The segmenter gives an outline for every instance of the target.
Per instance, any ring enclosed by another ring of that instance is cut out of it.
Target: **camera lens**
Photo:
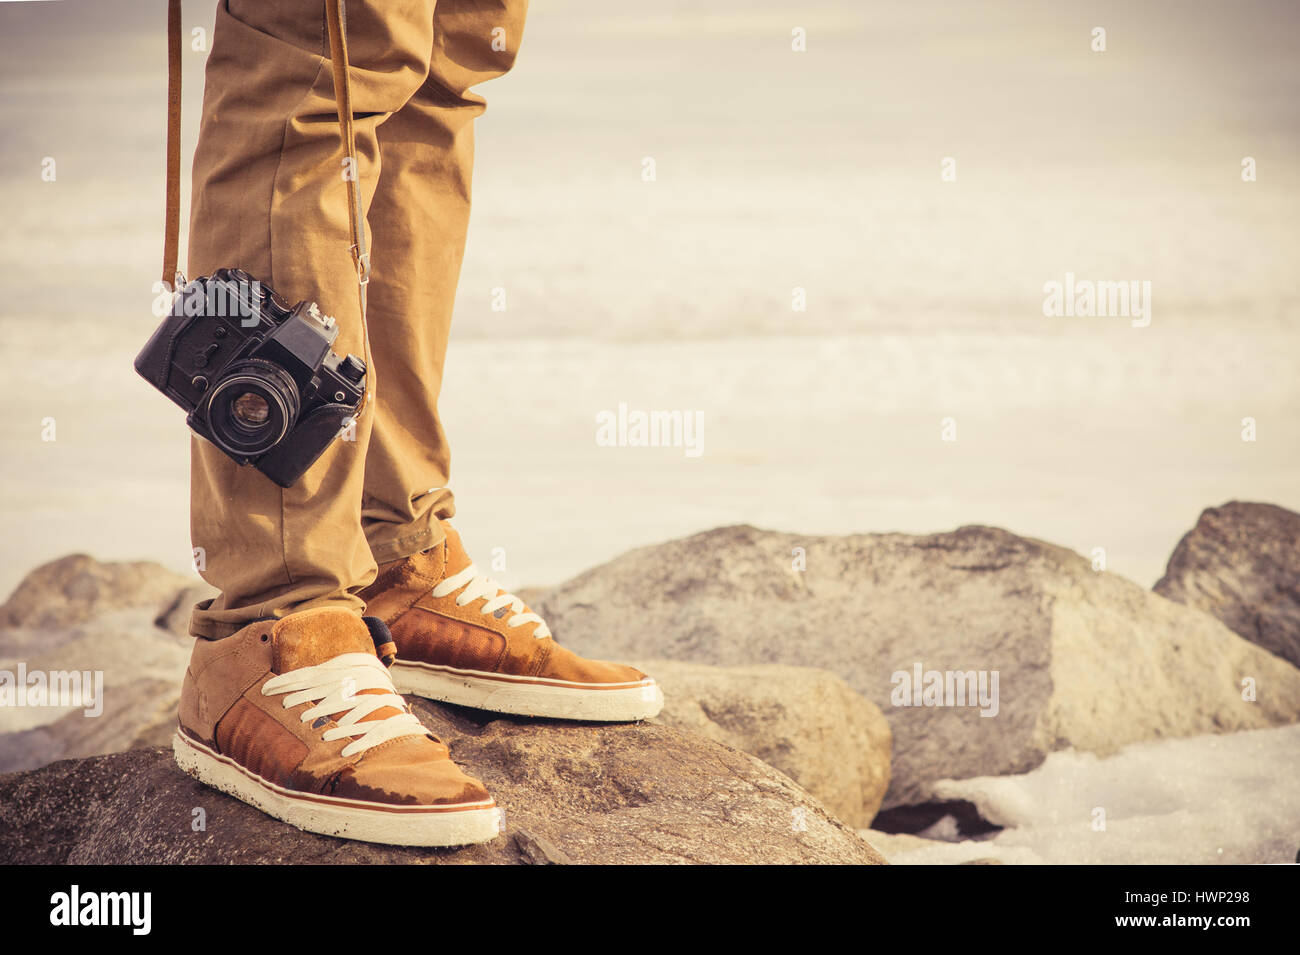
[[[296,383],[284,370],[269,362],[257,358],[234,363],[212,389],[207,404],[207,418],[213,441],[226,452],[237,457],[255,458],[272,449],[291,430],[299,410],[299,397]]]
[[[267,423],[270,415],[270,408],[265,398],[258,394],[251,392],[246,392],[232,401],[233,417],[238,424],[250,428],[259,428]]]

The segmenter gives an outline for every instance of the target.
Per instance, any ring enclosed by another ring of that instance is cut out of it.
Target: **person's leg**
[[[355,271],[350,260],[345,186],[322,0],[221,0],[208,64],[201,129],[194,160],[189,275],[209,274],[219,267],[241,267],[290,302],[309,298],[338,320],[341,330],[335,351],[363,354]],[[318,606],[336,606],[360,612],[364,604],[350,592],[372,580],[376,565],[360,525],[364,462],[374,415],[367,411],[358,423],[355,441],[337,440],[292,488],[282,489],[252,467],[241,467],[198,437],[192,443],[192,537],[202,575],[222,592],[210,605],[197,607],[190,625],[194,636],[224,638],[254,620]],[[434,0],[388,4],[349,4],[348,26],[360,183],[368,200],[382,174],[378,130],[424,85],[434,48]],[[376,235],[385,264],[370,286],[381,306],[371,323],[372,337],[383,340],[383,282],[422,271],[400,242]],[[431,183],[411,196],[440,188]]]
[[[473,122],[484,110],[484,100],[469,88],[506,72],[515,61],[523,30],[528,1],[439,0],[434,11],[434,44],[427,80],[397,113],[378,127],[378,141],[383,163],[368,214],[374,230],[370,300],[372,323],[382,323],[385,333],[372,341],[374,360],[382,373],[374,426],[366,456],[362,524],[376,562],[384,563],[436,546],[444,537],[438,520],[455,514],[449,487],[449,446],[437,409],[453,306],[468,226],[474,145]]]
[[[359,616],[364,603],[349,592],[371,580],[376,568],[360,524],[365,451],[373,415],[366,412],[358,425],[356,442],[337,441],[293,488],[282,490],[253,468],[240,468],[206,442],[194,439],[192,532],[207,561],[204,576],[223,591],[211,606],[196,608],[191,627],[198,638],[182,686],[173,751],[182,770],[302,829],[336,836],[401,845],[442,846],[488,841],[498,834],[499,812],[482,784],[462,772],[395,691],[385,662],[392,659],[392,636],[378,619]],[[289,300],[314,299],[341,324],[337,350],[363,351],[354,271],[348,250],[347,202],[322,0],[221,0],[208,68],[201,133],[196,153],[190,268],[204,274],[222,266],[241,267]],[[349,5],[348,23],[361,184],[369,196],[382,168],[376,130],[424,84],[433,47],[433,0]]]
[[[511,67],[521,36],[527,0],[439,0],[435,13],[435,44],[427,82],[378,132],[384,164],[369,213],[374,226],[372,304],[387,333],[372,343],[381,378],[377,393],[379,407],[367,457],[362,523],[380,571],[376,581],[360,592],[370,612],[390,627],[399,658],[392,671],[410,692],[455,703],[512,713],[592,720],[634,720],[653,717],[662,706],[662,692],[653,679],[631,667],[586,660],[555,643],[542,619],[475,569],[448,519],[453,513],[447,440],[436,411],[452,308],[469,216],[473,119],[483,111],[483,100],[467,90]]]

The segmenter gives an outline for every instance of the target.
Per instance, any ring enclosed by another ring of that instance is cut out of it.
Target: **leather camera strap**
[[[176,284],[180,207],[180,123],[181,99],[181,0],[168,0],[168,74],[167,103],[168,117],[166,151],[166,207],[162,280],[170,289]]]
[[[359,418],[370,397],[371,359],[366,310],[366,289],[370,276],[370,260],[359,179],[360,169],[356,152],[347,57],[345,0],[324,0],[330,47],[330,56],[342,151],[346,163],[342,165],[349,206],[350,253],[356,269],[367,373],[366,387],[354,418]],[[180,218],[181,64],[181,0],[168,0],[168,68],[166,174],[166,200],[162,281],[169,287],[176,287]]]

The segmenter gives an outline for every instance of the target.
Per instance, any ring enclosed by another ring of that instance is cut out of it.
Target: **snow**
[[[895,864],[950,864],[990,858],[1009,864],[1234,864],[1295,862],[1300,845],[1300,789],[1296,785],[1296,769],[1300,764],[1300,725],[1280,728],[1133,744],[1107,759],[1069,749],[1051,754],[1039,768],[1022,775],[941,781],[934,786],[935,799],[971,801],[985,819],[1007,828],[989,838],[960,839],[950,816],[929,828],[926,839],[863,831],[863,835]]]

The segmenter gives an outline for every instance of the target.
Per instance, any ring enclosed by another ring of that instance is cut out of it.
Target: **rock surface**
[[[0,608],[0,628],[67,628],[115,610],[144,607],[155,608],[161,604],[173,602],[180,589],[194,583],[193,579],[172,572],[153,562],[100,562],[84,554],[75,554],[44,564],[30,572]]]
[[[217,595],[216,589],[205,583],[189,583],[169,601],[159,608],[159,612],[154,621],[154,625],[179,637],[189,638],[189,622],[194,605],[202,601]]]
[[[935,780],[1026,772],[1055,750],[1070,747],[1103,755],[1140,740],[1251,729],[1300,721],[1300,670],[1239,637],[1212,616],[1165,599],[1111,573],[1097,572],[1075,552],[993,528],[976,526],[928,536],[889,534],[822,537],[771,532],[743,526],[723,528],[629,553],[544,593],[536,605],[560,640],[583,654],[615,659],[659,657],[726,666],[777,663],[830,669],[882,709],[894,733],[892,780],[884,807],[925,801]],[[978,706],[892,706],[891,694],[918,663],[926,671],[999,671],[996,717],[982,717]],[[1253,680],[1255,700],[1243,699],[1243,680]]]
[[[102,714],[86,716],[87,707],[0,707],[0,773],[30,768],[56,760],[115,751],[138,745],[161,743],[174,724],[179,688],[189,657],[192,642],[152,626],[150,622],[157,607],[110,611],[97,618],[70,627],[43,629],[25,627],[0,629],[0,668],[14,674],[20,661],[28,672],[78,671],[86,683],[94,682],[94,674],[102,674]]]
[[[156,565],[98,565],[78,556],[37,569],[18,587],[14,600],[29,611],[13,615],[23,621],[63,589],[53,582],[69,576],[59,566],[76,566],[83,579],[114,582],[110,587],[88,588],[77,606],[77,624],[36,628],[24,626],[0,628],[0,659],[24,660],[29,669],[101,669],[105,672],[104,715],[87,719],[80,710],[0,710],[0,773],[30,769],[58,760],[168,743],[175,724],[176,703],[191,643],[187,630],[190,607],[211,593],[211,587],[175,575]],[[664,724],[701,734],[758,756],[792,777],[850,825],[866,825],[874,815],[888,782],[890,737],[888,727],[876,707],[859,696],[831,673],[797,668],[750,668],[738,673],[722,668],[659,661],[654,664],[656,675],[674,671]]]
[[[851,689],[843,680],[826,670],[778,665],[720,667],[663,660],[632,661],[634,665],[655,677],[665,689],[665,706],[656,722],[714,739],[755,756],[794,779],[839,818],[854,827],[866,827],[876,815],[889,783],[892,734],[878,707]]]
[[[0,610],[0,669],[16,675],[20,663],[31,673],[75,672],[90,675],[89,684],[102,677],[102,714],[87,716],[96,707],[0,706],[0,773],[31,768],[57,760],[120,750],[139,745],[159,743],[168,738],[175,719],[175,704],[193,641],[154,625],[153,621],[176,606],[179,595],[193,592],[194,581],[152,563],[100,563],[81,554],[42,565],[28,575]]]
[[[428,850],[375,846],[300,832],[193,780],[176,770],[169,751],[157,748],[54,764],[38,770],[0,777],[0,856],[13,863],[450,863],[883,863],[883,857],[788,778],[754,758],[713,741],[653,724],[590,726],[559,722],[515,721],[418,702],[420,717],[450,744],[453,755],[483,779],[505,811],[505,834],[490,844],[460,849]]]
[[[1203,511],[1195,527],[1182,538],[1170,558],[1166,572],[1153,589],[1162,596],[1212,614],[1240,636],[1300,667],[1300,514],[1268,503],[1233,502]]]

